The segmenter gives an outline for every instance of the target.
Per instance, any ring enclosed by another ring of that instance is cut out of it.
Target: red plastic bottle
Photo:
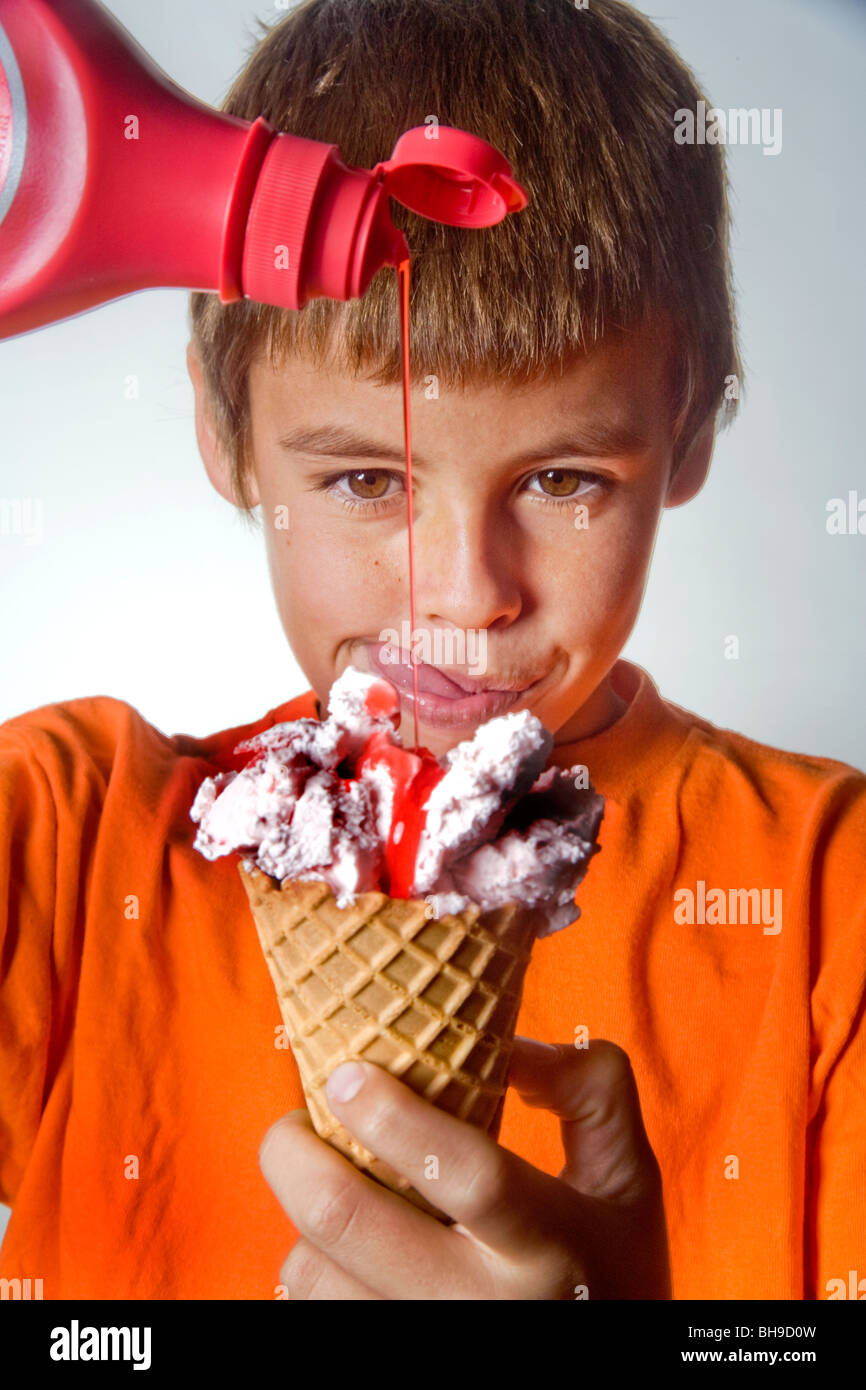
[[[336,146],[276,131],[263,117],[252,123],[216,111],[175,85],[98,0],[0,0],[0,339],[14,336],[148,287],[172,286],[218,293],[223,303],[245,297],[296,310],[318,295],[342,300],[362,295],[378,270],[406,259],[410,248],[390,219],[389,197],[428,218],[467,228],[493,225],[528,202],[503,156],[479,138],[449,127],[416,127],[400,137],[389,160],[367,170],[345,165]]]

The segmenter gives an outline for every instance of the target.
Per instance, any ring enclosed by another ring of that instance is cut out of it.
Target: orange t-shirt
[[[304,1103],[295,1064],[282,1042],[279,1009],[233,856],[209,863],[194,849],[190,805],[199,786],[239,740],[283,720],[316,714],[309,692],[251,724],[204,738],[162,735],[125,702],[102,696],[42,707],[0,725],[0,1199],[13,1207],[0,1258],[0,1278],[41,1280],[44,1298],[273,1299],[283,1261],[297,1235],[257,1167],[258,1144],[276,1117]],[[675,1299],[826,1298],[866,1278],[866,775],[840,762],[773,750],[664,702],[645,671],[620,660],[613,679],[629,708],[602,734],[556,749],[557,765],[583,764],[607,801],[598,854],[578,892],[580,922],[535,945],[517,1031],[543,1040],[570,1041],[581,1027],[626,1049],[635,1070],[646,1128],[663,1176]],[[558,1121],[509,1092],[499,1141],[551,1174],[562,1166]]]

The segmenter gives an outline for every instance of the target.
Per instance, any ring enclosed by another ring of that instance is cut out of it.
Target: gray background
[[[853,0],[667,0],[663,13],[638,5],[663,28],[718,107],[783,108],[783,149],[775,158],[755,146],[728,146],[733,192],[733,254],[748,391],[738,423],[719,441],[707,486],[691,504],[664,514],[642,613],[623,655],[646,667],[666,697],[718,724],[780,748],[830,757],[866,768],[864,607],[866,535],[828,536],[825,504],[866,486],[861,426],[864,312],[862,94],[866,53],[866,8]],[[43,540],[32,546],[21,536],[0,536],[0,721],[48,702],[104,693],[127,700],[162,731],[201,734],[250,720],[306,687],[278,624],[261,539],[249,536],[206,480],[194,440],[192,394],[184,362],[186,294],[155,289],[0,345],[0,499],[39,498],[43,509]],[[218,105],[252,44],[254,16],[274,19],[278,7],[235,0],[111,0],[109,7],[170,76],[197,97]],[[256,670],[217,658],[240,635],[256,647]],[[138,399],[124,399],[125,378],[135,374],[141,387]],[[727,635],[739,637],[740,660],[724,659]]]

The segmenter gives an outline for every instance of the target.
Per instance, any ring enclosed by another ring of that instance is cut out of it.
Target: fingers
[[[470,1270],[473,1276],[467,1292],[443,1296],[486,1297],[475,1291],[486,1279],[484,1248],[516,1258],[541,1249],[548,1236],[539,1221],[539,1209],[555,1205],[561,1183],[503,1148],[479,1129],[439,1109],[382,1069],[367,1063],[355,1064],[366,1079],[360,1091],[347,1101],[339,1101],[328,1086],[329,1106],[341,1121],[362,1144],[408,1179],[413,1185],[459,1224],[459,1230],[444,1228],[422,1214],[412,1212],[416,1220],[411,1229],[407,1217],[399,1239],[409,1239],[421,1219],[425,1246],[430,1245],[436,1232],[440,1239],[432,1245],[431,1283],[441,1288],[447,1262],[460,1261],[449,1278],[462,1286]],[[374,1224],[391,1214],[383,1211],[370,1218]]]
[[[265,1177],[299,1234],[362,1288],[384,1299],[478,1297],[470,1291],[477,1278],[472,1249],[458,1234],[357,1170],[351,1162],[318,1137],[305,1110],[288,1113],[267,1132],[258,1156]],[[315,1279],[323,1290],[334,1277],[325,1267],[318,1267],[302,1246],[298,1278],[305,1287]],[[423,1258],[413,1263],[411,1288],[406,1279],[406,1251],[423,1251]],[[372,1150],[389,1162],[385,1146]],[[370,1129],[377,1134],[382,1132],[375,1121]],[[387,1077],[401,1091],[409,1090]],[[357,1136],[367,1143],[358,1125]],[[387,1075],[371,1065],[369,1071]]]
[[[644,1127],[637,1088],[628,1055],[614,1043],[601,1039],[591,1040],[586,1050],[569,1044],[553,1045],[549,1053],[533,1040],[516,1038],[509,1078],[527,1105],[547,1108],[560,1118],[566,1162],[560,1176],[582,1194],[627,1202],[656,1191],[660,1183],[659,1169]]]
[[[560,1055],[559,1046],[516,1035],[508,1073],[508,1084],[517,1090],[525,1104],[546,1108],[550,1083],[546,1076],[552,1064],[559,1062]]]
[[[280,1271],[280,1282],[285,1287],[289,1299],[295,1301],[382,1301],[381,1296],[349,1275],[324,1253],[302,1236],[295,1244]]]
[[[636,1085],[626,1053],[607,1040],[594,1040],[586,1050],[560,1044],[547,1056],[518,1041],[510,1079],[530,1105],[544,1105],[560,1117],[567,1162],[559,1178],[553,1178],[497,1144],[489,1135],[433,1106],[384,1070],[367,1063],[351,1064],[364,1084],[341,1101],[330,1085],[350,1069],[339,1067],[328,1083],[328,1105],[361,1144],[395,1169],[458,1224],[448,1228],[361,1173],[316,1135],[305,1111],[295,1111],[270,1129],[259,1154],[263,1172],[297,1230],[353,1281],[382,1298],[419,1299],[512,1297],[513,1270],[546,1260],[567,1227],[581,1230],[603,1248],[606,1219],[617,1211],[626,1222],[662,1211],[660,1174],[642,1123]],[[407,1271],[406,1251],[424,1252]],[[325,1267],[316,1270],[317,1281],[332,1278]],[[619,1235],[632,1240],[632,1227],[625,1225]]]

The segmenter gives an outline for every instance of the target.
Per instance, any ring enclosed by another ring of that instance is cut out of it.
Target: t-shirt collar
[[[594,735],[556,745],[550,762],[562,769],[577,765],[586,766],[592,785],[607,795],[620,800],[633,788],[647,781],[675,758],[694,727],[695,716],[662,699],[653,680],[643,668],[620,658],[611,669],[610,678],[614,690],[628,706],[609,726]]]

